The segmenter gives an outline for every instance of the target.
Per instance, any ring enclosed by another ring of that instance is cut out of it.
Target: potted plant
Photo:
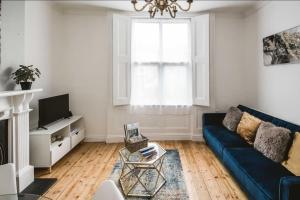
[[[32,82],[34,82],[36,78],[39,78],[41,74],[41,73],[38,68],[34,68],[33,65],[27,66],[23,65],[19,65],[21,66],[13,73],[12,74],[12,79],[16,81],[16,84],[20,84],[22,89],[23,90],[27,90],[31,89]]]

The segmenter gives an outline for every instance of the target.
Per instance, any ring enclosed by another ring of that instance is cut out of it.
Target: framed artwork
[[[140,137],[139,124],[140,123],[130,123],[132,124],[128,124],[124,125],[125,134],[125,138],[127,141],[131,139],[132,138],[138,138]]]
[[[263,38],[263,53],[264,65],[267,66],[279,64],[293,63],[297,63],[300,62],[300,26],[297,26],[297,27],[289,29],[285,31]]]
[[[2,20],[1,12],[2,8],[1,10],[2,6],[2,0],[0,0],[0,56],[1,54],[1,33],[2,21],[1,18]],[[2,64],[1,59],[1,55],[0,58],[0,69],[1,67],[1,62]]]

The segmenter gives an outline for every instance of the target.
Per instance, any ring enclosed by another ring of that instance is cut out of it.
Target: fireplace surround
[[[33,109],[30,109],[29,104],[33,97],[34,93],[43,91],[41,89],[32,89],[34,90],[18,91],[6,91],[0,92],[0,122],[5,121],[3,126],[7,131],[7,140],[4,135],[4,141],[7,141],[7,147],[2,148],[7,150],[6,154],[6,159],[8,163],[14,163],[16,167],[17,185],[18,191],[21,191],[34,181],[34,168],[29,163],[29,112]]]
[[[8,163],[8,121],[7,119],[5,120],[1,120],[0,123],[0,165],[2,165]]]

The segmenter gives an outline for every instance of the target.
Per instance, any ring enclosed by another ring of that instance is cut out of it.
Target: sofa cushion
[[[261,122],[262,121],[254,116],[253,116],[246,112],[244,112],[239,124],[238,123],[237,131],[241,136],[243,138],[250,144],[253,144],[255,138],[256,132]]]
[[[274,117],[258,111],[248,107],[241,105],[238,106],[238,107],[241,111],[246,112],[262,120],[262,121],[273,122],[271,121],[275,118]]]
[[[300,132],[297,132],[294,137],[292,146],[291,147],[288,154],[288,160],[287,160],[282,163],[286,168],[297,176],[300,176],[300,140]]]
[[[288,145],[290,141],[290,130],[285,128],[275,126],[274,124],[267,122],[262,122],[257,132],[256,138],[254,144],[254,148],[256,149],[269,158],[276,162],[281,162],[284,160],[287,150]]]
[[[240,121],[243,114],[240,110],[241,109],[239,109],[235,107],[230,107],[223,121],[223,125],[229,130],[232,131],[236,131],[238,125]]]
[[[250,147],[250,145],[248,144],[237,134],[228,130],[224,127],[223,126],[207,125],[208,126],[204,126],[203,135],[205,139],[206,142],[219,157],[222,158],[223,152],[223,148],[226,147]]]
[[[223,161],[224,163],[235,177],[241,185],[253,199],[278,199],[279,193],[279,185],[281,177],[290,176],[294,175],[286,169],[280,164],[276,163],[269,159],[253,148],[225,148],[223,152]]]
[[[284,127],[288,129],[293,133],[298,132],[296,131],[300,132],[300,126],[283,120],[279,119],[264,113],[250,108],[242,105],[239,105],[238,107],[241,111],[246,112],[247,112],[250,114],[255,116],[263,121],[270,122],[277,126]]]

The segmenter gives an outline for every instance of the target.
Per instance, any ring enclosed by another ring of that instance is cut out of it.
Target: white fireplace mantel
[[[43,89],[33,89],[29,90],[20,90],[8,91],[4,91],[0,92],[0,98],[2,97],[15,96],[19,95],[28,94],[39,92],[43,91],[41,90]]]
[[[34,168],[29,163],[29,112],[33,109],[30,109],[29,104],[33,97],[34,93],[41,92],[43,89],[31,89],[33,90],[6,91],[0,92],[0,120],[9,119],[9,142],[8,140],[9,148],[9,153],[8,157],[10,162],[15,163],[16,167],[16,171],[18,184],[18,190],[21,191],[26,188],[29,184],[33,182],[34,178]]]
[[[33,97],[33,94],[37,92],[41,92],[43,90],[41,89],[33,89],[31,90],[24,90],[8,91],[4,91],[0,92],[0,121],[2,118],[9,117],[7,114],[18,114],[16,113],[31,111],[30,107],[29,109],[29,104]]]

